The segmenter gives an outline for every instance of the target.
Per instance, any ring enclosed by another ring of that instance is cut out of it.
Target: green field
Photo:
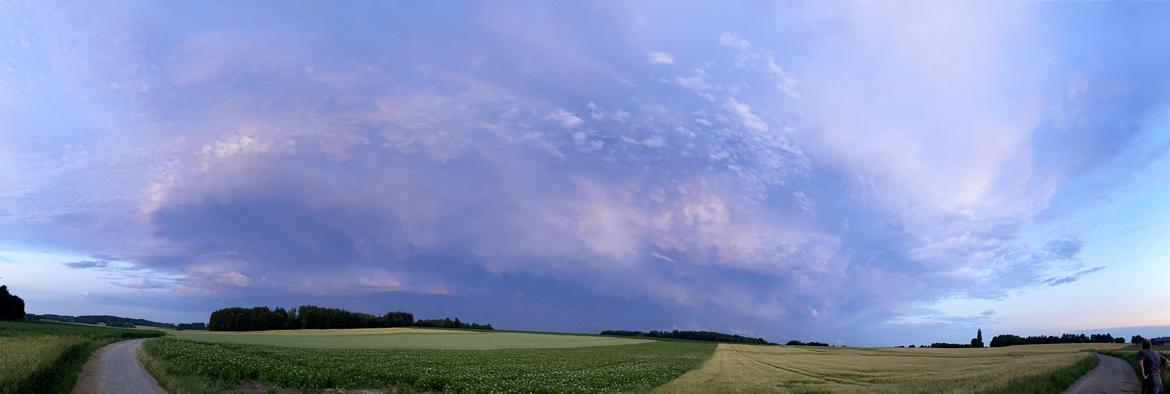
[[[65,393],[71,390],[81,366],[93,351],[108,343],[124,339],[161,336],[161,331],[119,329],[82,325],[40,322],[0,321],[0,389],[0,393]]]
[[[665,341],[578,335],[397,328],[393,329],[299,330],[240,333],[177,331],[171,337],[146,343],[150,369],[174,393],[196,393],[230,389],[244,383],[262,387],[317,390],[328,388],[466,392],[673,392],[1007,392],[1058,393],[1097,364],[1090,350],[1118,350],[1123,345],[1103,344],[1027,345],[988,349],[890,349],[739,345],[683,341]]]
[[[582,347],[579,336],[511,333],[500,333],[536,336],[522,343],[545,343],[546,348],[470,350],[402,348],[398,349],[329,349],[205,343],[169,338],[150,341],[144,346],[151,359],[151,371],[173,392],[205,392],[253,381],[284,388],[313,389],[335,388],[422,391],[517,393],[540,392],[574,393],[646,391],[663,384],[702,364],[716,346],[710,343],[673,341],[640,341],[636,344]],[[435,334],[428,340],[477,338],[493,341],[495,337],[487,335]],[[547,348],[548,342],[560,339],[575,347]],[[311,340],[312,336],[282,335],[284,341]],[[607,343],[610,338],[584,337]],[[488,342],[495,348],[501,342]],[[365,338],[375,342],[381,338]]]
[[[300,330],[241,332],[173,331],[171,335],[183,339],[201,342],[329,349],[442,349],[465,350],[516,349],[564,348],[638,344],[650,341],[641,339],[584,335],[564,335],[531,333],[407,328],[380,328],[373,329],[317,330]]]

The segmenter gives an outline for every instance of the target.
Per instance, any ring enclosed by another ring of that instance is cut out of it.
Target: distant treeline
[[[992,338],[990,345],[992,347],[1000,347],[1016,345],[1039,344],[1085,343],[1125,343],[1125,338],[1121,337],[1114,337],[1110,334],[1095,334],[1089,335],[1079,334],[1066,334],[1059,336],[1036,336],[1022,337],[1015,335],[1008,334],[998,335]]]
[[[1155,346],[1161,346],[1170,345],[1170,337],[1164,337],[1146,338],[1140,335],[1135,335],[1131,337],[1130,343],[1135,344],[1141,344],[1148,340]]]
[[[973,348],[974,346],[970,344],[966,344],[946,343],[937,342],[932,344],[928,347],[933,348]]]
[[[829,344],[820,342],[804,342],[797,340],[790,340],[784,345],[789,346],[822,346],[826,347],[830,346]]]
[[[436,327],[493,330],[492,326],[488,324],[465,323],[457,319],[439,319],[415,321],[412,312],[391,312],[380,316],[334,308],[326,308],[307,305],[289,309],[261,307],[246,308],[238,307],[220,309],[211,314],[208,326],[211,331],[248,331],[271,330],[312,329],[382,328],[389,327]]]
[[[763,339],[708,331],[681,331],[677,330],[669,331],[652,331],[648,332],[619,330],[607,330],[600,333],[601,335],[641,337],[690,340],[733,343],[758,344],[773,344]]]
[[[48,320],[62,322],[89,324],[96,325],[100,324],[111,327],[131,328],[137,326],[145,326],[176,329],[190,329],[197,330],[206,328],[205,323],[186,323],[177,325],[169,323],[164,323],[147,320],[106,315],[90,315],[74,316],[50,314],[25,314],[25,320]]]

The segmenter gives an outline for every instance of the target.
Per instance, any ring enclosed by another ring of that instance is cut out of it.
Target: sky
[[[171,322],[200,321],[220,307],[322,305],[375,313],[406,309],[421,318],[451,316],[510,329],[587,332],[609,329],[694,329],[865,346],[966,342],[976,333],[1050,334],[1106,328],[1154,336],[1170,333],[1170,72],[1170,3],[940,2],[509,2],[110,2],[0,1],[0,281],[26,300],[28,313],[111,314]]]

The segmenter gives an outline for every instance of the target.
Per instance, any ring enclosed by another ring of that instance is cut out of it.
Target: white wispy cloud
[[[734,98],[728,98],[724,104],[725,108],[737,117],[738,122],[744,127],[748,129],[760,133],[768,132],[768,125],[759,116],[752,112],[751,107],[746,104],[740,102]]]
[[[745,50],[751,47],[751,44],[745,39],[733,33],[725,32],[720,35],[718,41],[719,45],[729,47]]]
[[[701,69],[694,69],[690,76],[684,77],[680,76],[675,78],[675,82],[682,87],[692,91],[702,97],[710,101],[715,101],[715,97],[711,92],[713,85],[709,82],[707,73]]]
[[[660,52],[657,51],[649,53],[648,57],[651,64],[661,64],[672,65],[675,63],[675,59],[673,55],[665,52]]]
[[[546,118],[552,120],[559,122],[562,125],[567,128],[573,128],[583,123],[583,120],[572,113],[558,108],[557,110],[547,115]]]

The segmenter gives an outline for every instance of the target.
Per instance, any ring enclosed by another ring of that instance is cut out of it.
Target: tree
[[[983,339],[981,331],[981,329],[977,329],[977,336],[970,341],[970,346],[974,348],[983,348],[984,346]]]
[[[25,303],[20,297],[10,294],[6,285],[0,285],[0,320],[23,320],[25,316]]]

